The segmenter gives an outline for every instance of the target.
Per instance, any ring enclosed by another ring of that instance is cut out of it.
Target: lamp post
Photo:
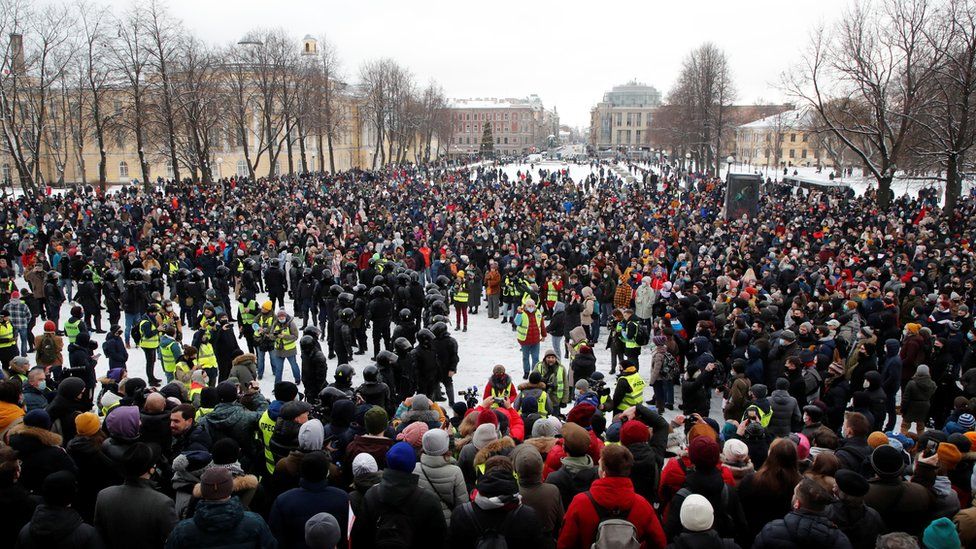
[[[691,153],[687,151],[685,155],[687,170],[690,174],[691,170]]]
[[[726,161],[728,166],[727,171],[727,181],[731,173],[732,165],[735,159],[732,155],[728,155],[730,156],[727,156]]]

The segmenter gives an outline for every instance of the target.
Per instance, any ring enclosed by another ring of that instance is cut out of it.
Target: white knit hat
[[[687,530],[693,532],[700,532],[708,530],[712,527],[714,515],[712,506],[706,498],[698,494],[691,494],[685,498],[681,505],[680,514],[680,521],[682,526]]]

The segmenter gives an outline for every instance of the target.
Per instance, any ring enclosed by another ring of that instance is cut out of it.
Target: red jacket
[[[510,380],[508,389],[509,393],[508,398],[509,402],[514,403],[517,397],[517,393],[516,386]],[[492,396],[492,390],[493,384],[491,379],[489,379],[485,386],[483,393],[483,399],[486,399]]]
[[[561,468],[561,459],[567,455],[563,446],[563,439],[559,438],[548,453],[544,464],[543,475],[543,479],[547,478],[549,474]],[[604,444],[595,434],[592,430],[587,430],[590,437],[590,446],[587,453],[592,458],[594,465],[598,464]]]
[[[680,466],[677,459],[671,459],[667,461],[662,469],[659,490],[659,501],[666,505],[670,502],[671,498],[680,490],[684,483],[686,476],[686,469],[694,467],[693,466],[689,457],[687,455],[680,457],[686,468]],[[731,487],[735,487],[735,480],[731,471],[728,467],[723,464],[719,464],[718,467],[722,475],[724,482]]]
[[[629,509],[627,520],[634,525],[642,548],[663,548],[667,545],[665,535],[657,516],[652,507],[644,498],[636,494],[630,478],[614,477],[595,479],[589,490],[594,500],[603,507],[609,509]],[[588,548],[593,544],[600,518],[585,492],[576,495],[567,510],[557,544],[557,549]]]
[[[491,409],[500,411],[506,414],[509,418],[508,435],[513,439],[519,442],[525,441],[525,429],[524,422],[520,414],[512,408],[507,408],[499,407]],[[478,414],[485,409],[480,405],[467,411],[464,415],[473,414]]]

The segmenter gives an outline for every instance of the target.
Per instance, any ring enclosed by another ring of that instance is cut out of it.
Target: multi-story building
[[[591,111],[589,142],[591,147],[598,150],[612,149],[617,150],[631,150],[647,147],[648,131],[652,125],[654,112],[661,103],[661,95],[656,88],[632,80],[626,84],[613,87]]]
[[[549,146],[550,137],[558,139],[558,114],[545,109],[540,98],[535,94],[523,99],[504,98],[464,99],[453,100],[449,105],[451,126],[451,134],[448,146],[449,156],[460,156],[476,154],[480,151],[486,124],[491,126],[495,154],[523,154],[536,152]]]
[[[825,153],[823,141],[820,134],[814,131],[816,117],[812,109],[802,108],[771,115],[737,127],[735,131],[735,154],[736,162],[754,166],[772,168],[781,168],[793,166],[832,166],[833,162],[830,155]]]

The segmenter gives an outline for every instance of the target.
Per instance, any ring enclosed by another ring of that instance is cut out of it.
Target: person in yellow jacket
[[[201,370],[197,360],[197,355],[198,351],[193,345],[187,345],[182,348],[182,354],[180,358],[174,365],[174,370],[173,375],[175,380],[183,383],[188,391],[191,386],[191,378],[194,371]]]
[[[550,348],[545,353],[542,360],[536,365],[533,371],[541,374],[541,381],[546,387],[547,398],[553,412],[558,412],[561,407],[569,403],[573,395],[574,384],[570,370],[562,365],[557,354]]]
[[[451,290],[452,298],[456,314],[455,331],[462,330],[466,332],[468,321],[468,303],[470,298],[468,282],[465,277],[465,271],[459,270],[457,274]]]
[[[197,349],[197,364],[201,369],[205,370],[210,380],[211,386],[215,386],[218,376],[218,363],[214,348],[213,341],[216,337],[216,327],[206,327],[201,320],[200,328],[194,334],[192,342],[193,346]]]
[[[258,380],[262,380],[265,368],[265,357],[270,358],[270,354],[274,348],[275,340],[273,334],[275,315],[272,302],[269,299],[261,304],[260,311],[254,320],[252,326],[256,350]]]
[[[296,385],[301,385],[301,373],[296,359],[297,351],[297,341],[299,337],[299,331],[293,317],[287,314],[286,310],[282,308],[277,311],[273,325],[274,349],[271,355],[271,361],[276,384],[282,381],[282,372],[285,361],[289,361]]]
[[[621,361],[621,371],[616,384],[611,400],[611,408],[614,413],[619,413],[631,407],[645,403],[643,396],[646,383],[640,375],[638,365],[629,359],[626,358]]]

